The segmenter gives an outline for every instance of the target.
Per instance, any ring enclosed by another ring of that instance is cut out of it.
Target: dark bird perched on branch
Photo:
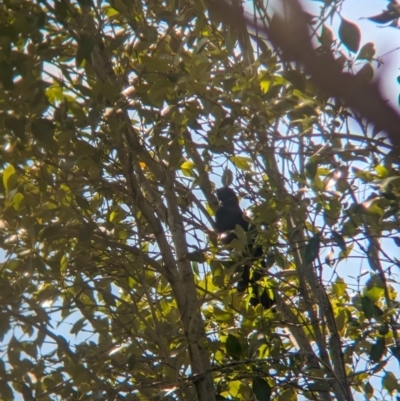
[[[259,286],[256,282],[263,277],[262,271],[256,269],[251,276],[251,267],[256,261],[260,261],[263,268],[267,265],[263,259],[263,250],[261,246],[254,246],[257,234],[256,230],[244,219],[242,210],[239,205],[239,201],[233,189],[227,187],[223,187],[216,190],[217,197],[220,202],[220,206],[216,213],[215,218],[216,226],[219,233],[227,233],[223,240],[223,244],[229,244],[238,236],[233,232],[238,224],[247,233],[249,233],[247,247],[250,261],[243,265],[243,272],[241,277],[236,286],[239,293],[243,292],[248,288],[250,283],[254,292],[249,304],[255,306],[261,303],[265,308],[269,308],[276,304],[274,300],[269,297],[268,290],[264,289],[261,295],[259,293]]]

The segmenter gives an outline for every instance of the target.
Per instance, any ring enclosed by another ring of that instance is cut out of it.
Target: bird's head
[[[236,204],[240,203],[233,189],[228,187],[217,188],[216,193],[217,197],[219,201],[223,204],[232,203]]]

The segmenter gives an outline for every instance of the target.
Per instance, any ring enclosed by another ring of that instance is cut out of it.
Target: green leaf
[[[4,341],[3,340],[6,334],[9,330],[10,328],[10,316],[6,313],[2,312],[4,313],[0,313],[0,341]],[[1,376],[1,368],[2,366],[0,364],[0,378]]]
[[[371,348],[370,353],[370,359],[372,362],[376,362],[376,363],[380,361],[386,349],[385,343],[385,339],[382,337],[380,337],[376,339],[376,341]]]
[[[35,119],[31,125],[31,129],[33,136],[44,144],[48,146],[50,150],[57,150],[57,144],[53,138],[54,134],[54,124],[50,121],[46,119]]]
[[[323,216],[326,223],[331,227],[335,225],[339,219],[342,206],[341,202],[336,198],[331,198],[329,202],[325,204],[324,208],[324,212]]]
[[[296,392],[292,387],[285,390],[278,396],[277,401],[297,401],[297,396]]]
[[[345,326],[345,325],[347,321],[347,315],[345,310],[344,309],[340,309],[338,313],[335,317],[336,326],[338,331],[341,332]]]
[[[20,118],[8,117],[10,118],[6,118],[4,123],[6,127],[7,128],[11,130],[14,134],[15,135],[22,140],[24,140],[26,136],[25,128],[26,124],[26,119],[24,118]]]
[[[331,30],[325,25],[323,25],[322,29],[321,34],[318,38],[319,41],[323,46],[330,47],[333,42],[333,34]]]
[[[94,46],[94,43],[91,38],[86,36],[82,36],[78,41],[78,44],[75,64],[78,69],[81,65],[83,60],[91,60],[91,54],[93,50]]]
[[[92,90],[92,97],[96,97],[100,95],[107,99],[110,103],[114,103],[117,99],[119,95],[119,92],[116,86],[108,82],[103,82],[99,80],[93,85]]]
[[[343,43],[351,52],[356,53],[359,48],[361,37],[360,30],[357,25],[343,18],[342,17],[341,23],[339,29],[339,38]]]
[[[127,364],[128,364],[128,369],[130,370],[134,369],[135,365],[136,365],[137,359],[136,354],[135,356],[134,354],[129,356]]]
[[[374,315],[375,310],[374,305],[374,303],[367,297],[361,297],[361,300],[362,310],[364,314],[367,319],[371,319]]]
[[[44,241],[50,238],[55,237],[59,237],[60,233],[60,232],[62,229],[63,228],[58,225],[48,225],[50,226],[46,226],[39,232],[38,237],[39,241]]]
[[[363,291],[363,295],[369,298],[374,304],[380,300],[384,295],[384,284],[381,279],[377,274],[372,274],[370,278],[368,279],[366,283]]]
[[[15,399],[13,390],[12,389],[6,381],[2,380],[0,380],[0,394],[1,400],[8,401],[14,400]]]
[[[0,82],[2,83],[4,91],[5,90],[13,90],[14,88],[14,84],[13,80],[14,76],[13,69],[11,65],[5,61],[0,62]]]
[[[334,283],[332,283],[332,289],[335,294],[339,297],[344,295],[346,291],[347,286],[345,282],[339,275]]]
[[[116,295],[112,294],[111,289],[104,289],[100,292],[99,296],[100,300],[102,298],[105,304],[109,306],[116,306],[116,301],[115,296]]]
[[[271,399],[271,388],[267,381],[261,378],[257,377],[253,379],[252,389],[258,401],[270,401]]]
[[[182,158],[182,147],[180,143],[178,138],[174,138],[169,144],[169,148],[168,150],[169,154],[168,161],[168,165],[170,169],[175,169],[179,168]]]
[[[320,236],[321,235],[317,234],[309,240],[306,246],[305,251],[305,261],[307,264],[311,263],[316,259],[319,254],[320,244]]]
[[[332,231],[332,234],[334,242],[338,245],[342,252],[345,252],[346,250],[346,243],[342,235],[340,234],[336,231]]]
[[[397,377],[391,372],[386,372],[383,378],[382,379],[382,386],[391,394],[395,391],[397,390],[398,391],[400,390],[400,386],[399,386]]]
[[[271,82],[271,80],[269,79],[264,79],[260,81],[260,88],[263,94],[267,93],[269,89]]]
[[[16,188],[17,184],[17,175],[15,169],[11,164],[4,169],[3,174],[3,184],[5,188],[7,193]]]
[[[24,203],[24,195],[19,192],[18,192],[13,196],[12,203],[13,208],[17,211],[21,209],[23,207]]]
[[[345,258],[349,257],[349,256],[352,251],[354,246],[354,242],[353,241],[348,247],[343,250],[340,251],[339,255],[339,259],[341,260]]]
[[[83,210],[90,210],[90,205],[88,201],[82,196],[80,195],[76,195],[75,198],[77,205]]]
[[[394,357],[398,360],[399,363],[400,361],[400,347],[398,346],[396,347],[390,347],[390,351]]]
[[[204,263],[207,259],[206,260],[206,256],[203,252],[199,251],[196,251],[188,253],[186,255],[189,260],[193,262]]]
[[[66,3],[62,1],[55,1],[54,4],[55,15],[61,20],[63,20],[67,17],[68,13],[68,8],[67,3]]]
[[[312,179],[314,178],[317,172],[318,166],[318,165],[316,162],[316,161],[310,159],[310,161],[306,164],[305,169],[306,167],[306,173],[309,178]]]
[[[231,357],[236,360],[239,360],[242,355],[243,350],[241,344],[239,340],[236,336],[229,334],[226,341],[225,346],[227,354]]]
[[[224,324],[232,325],[234,321],[235,316],[232,312],[231,310],[222,309],[218,307],[213,307],[214,316],[216,322]]]
[[[249,170],[250,166],[249,163],[250,159],[246,157],[236,156],[231,156],[230,159],[235,166],[240,169],[245,171]]]
[[[374,393],[374,389],[368,380],[364,385],[363,387],[364,389],[364,394],[368,400],[372,398]]]
[[[187,177],[193,177],[194,175],[195,163],[194,163],[191,161],[184,161],[180,166],[181,172]]]
[[[148,93],[148,97],[151,103],[157,106],[161,106],[167,94],[171,91],[174,86],[168,79],[160,79],[155,82],[151,88]]]
[[[378,330],[379,334],[383,336],[389,333],[389,327],[387,323],[382,323],[379,328]]]
[[[201,53],[204,48],[209,41],[209,39],[205,37],[203,37],[198,41],[195,49],[194,50],[194,54],[196,54]]]
[[[224,268],[221,262],[215,259],[214,259],[210,261],[210,266],[212,274],[212,281],[215,286],[220,288],[223,287],[224,283]]]

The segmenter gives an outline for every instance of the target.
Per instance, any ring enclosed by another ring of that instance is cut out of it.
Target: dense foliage
[[[0,272],[0,400],[52,400],[295,400],[302,397],[313,400],[351,400],[357,392],[370,399],[400,392],[392,361],[400,360],[398,295],[395,289],[399,258],[388,250],[400,245],[399,226],[400,181],[397,159],[385,137],[338,99],[330,98],[310,81],[299,64],[286,62],[256,29],[232,22],[208,0],[90,1],[5,0],[0,6],[0,149],[1,155],[0,212],[1,247],[4,251]],[[258,231],[257,244],[263,247],[267,264],[259,286],[276,299],[276,307],[269,309],[249,304],[252,288],[243,294],[236,291],[237,271],[246,252],[247,236],[238,226],[232,246],[224,246],[217,237],[213,217],[219,205],[213,189],[223,185],[234,187]],[[377,60],[373,43],[364,43],[355,23],[343,19],[336,37],[325,23],[337,12],[340,1],[325,1],[313,22],[317,52],[332,52],[341,68],[356,73],[362,83],[371,80]],[[271,21],[272,11],[256,1],[253,10],[261,25]],[[240,1],[232,0],[233,8],[242,16]]]

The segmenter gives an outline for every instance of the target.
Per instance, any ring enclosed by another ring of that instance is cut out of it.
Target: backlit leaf
[[[6,190],[6,192],[8,192],[15,188],[17,184],[17,176],[15,168],[11,165],[9,165],[4,169],[3,174],[3,184]]]
[[[356,53],[359,48],[361,37],[360,30],[357,25],[343,18],[342,17],[341,23],[339,29],[339,38],[343,43],[351,52]]]
[[[368,42],[361,48],[357,58],[360,59],[372,60],[372,59],[376,52],[374,45],[372,42]]]
[[[230,159],[235,165],[237,167],[240,169],[245,171],[249,169],[249,162],[248,158],[243,157],[239,156],[231,156]]]
[[[386,372],[383,378],[382,379],[382,384],[385,389],[391,394],[393,394],[394,391],[399,391],[400,389],[399,383],[398,382],[398,378],[391,372]]]

